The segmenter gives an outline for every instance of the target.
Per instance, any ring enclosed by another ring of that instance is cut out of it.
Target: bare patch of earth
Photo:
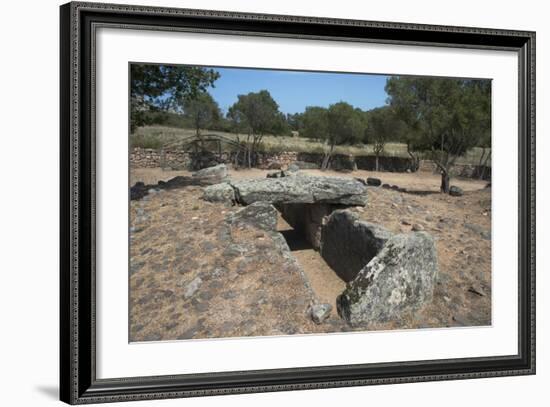
[[[202,201],[200,187],[188,187],[183,189],[160,192],[149,196],[144,200],[131,202],[130,331],[130,341],[151,341],[180,339],[249,336],[284,335],[327,331],[325,326],[315,325],[307,315],[307,309],[315,298],[296,260],[281,248],[281,241],[285,246],[284,239],[277,240],[269,233],[247,225],[232,226],[225,222],[226,216],[237,209]],[[336,318],[337,330],[345,329],[343,322]]]
[[[344,284],[326,264],[319,254],[290,232],[284,232],[292,251],[292,256],[282,249],[280,239],[273,238],[273,234],[247,225],[231,226],[224,219],[239,208],[201,201],[202,187],[189,187],[152,194],[140,201],[131,201],[130,232],[130,341],[140,341],[339,332],[351,330],[333,310],[329,319],[320,325],[314,324],[306,312],[311,301],[334,303],[336,297],[344,288]],[[389,323],[352,328],[360,330],[489,325],[491,321],[491,189],[481,189],[486,182],[466,181],[452,181],[466,191],[463,197],[452,197],[440,194],[416,195],[378,188],[369,188],[368,207],[354,209],[364,219],[381,225],[394,232],[406,232],[420,227],[433,235],[436,240],[439,262],[439,274],[433,301],[418,312]],[[437,191],[439,177],[428,180],[424,174],[400,174],[378,173],[383,182],[393,183],[411,189],[414,184],[418,190]],[[150,184],[179,175],[189,175],[186,171],[147,170],[137,171],[134,178]],[[267,171],[257,170],[231,172],[233,178],[263,177]],[[359,171],[349,174],[335,173],[341,176],[365,176]],[[280,220],[279,231],[289,230],[289,226]]]
[[[470,326],[491,325],[491,188],[467,192],[461,197],[453,197],[439,193],[423,196],[418,196],[380,188],[369,188],[369,204],[364,208],[356,208],[362,219],[379,224],[394,232],[408,232],[414,229],[423,229],[434,237],[438,254],[439,273],[432,303],[426,306],[409,321],[405,327]]]
[[[379,172],[360,170],[349,172],[342,172],[330,170],[324,171],[312,169],[314,170],[301,170],[301,172],[313,175],[335,176],[342,177],[357,177],[362,178],[373,177],[380,178],[382,182],[407,188],[409,190],[439,192],[440,179],[440,175],[429,172],[403,173]],[[130,185],[134,185],[136,182],[141,181],[148,185],[155,184],[160,180],[166,181],[178,175],[190,176],[193,172],[185,170],[164,170],[161,168],[132,168],[130,174]],[[265,178],[267,174],[277,170],[264,170],[255,168],[238,170],[228,167],[228,171],[229,177],[233,179],[254,178]],[[466,191],[475,191],[483,188],[488,182],[479,180],[453,178],[451,184],[459,187]]]

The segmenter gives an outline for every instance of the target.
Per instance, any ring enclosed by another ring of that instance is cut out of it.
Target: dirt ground
[[[373,177],[380,178],[382,182],[395,185],[416,191],[426,191],[439,192],[440,176],[429,172],[407,173],[378,172],[372,171],[359,170],[348,173],[329,170],[325,171],[317,170],[302,170],[302,172],[313,175],[348,177],[357,177],[362,178]],[[155,184],[160,180],[166,181],[176,176],[181,175],[189,176],[193,173],[187,170],[175,171],[169,171],[158,168],[142,168],[138,169],[131,169],[130,176],[130,185],[134,185],[138,180],[147,184]],[[275,170],[250,169],[242,170],[228,169],[229,176],[233,179],[256,178],[265,178],[267,174]],[[466,191],[473,191],[485,188],[487,182],[479,180],[452,178],[452,185],[456,185]]]
[[[254,230],[230,230],[231,241],[219,239],[226,225],[222,219],[239,208],[204,202],[200,199],[201,187],[189,187],[155,194],[141,201],[131,201],[130,339],[136,341],[344,331],[351,330],[337,316],[335,308],[326,324],[314,325],[306,314],[310,300],[291,261],[282,260],[276,255],[279,249],[271,237]],[[439,272],[433,301],[414,315],[405,315],[399,320],[355,329],[388,329],[491,325],[491,191],[482,180],[452,179],[451,184],[461,187],[465,192],[461,198],[438,193],[440,177],[430,173],[380,173],[361,171],[347,173],[303,170],[312,174],[363,178],[374,176],[386,183],[406,188],[408,193],[377,187],[369,187],[367,207],[354,209],[363,219],[379,224],[393,232],[426,231],[435,238],[438,255]],[[335,305],[335,299],[346,286],[316,252],[280,218],[278,228],[286,240],[317,300]],[[189,171],[164,171],[160,169],[134,169],[131,174],[131,184],[140,181],[151,184],[180,175],[189,175]],[[251,170],[229,171],[232,178],[266,177],[267,170]],[[196,295],[187,297],[189,287],[199,277],[201,283]],[[228,249],[235,246],[245,251],[235,258],[226,256]],[[277,275],[276,270],[287,270]]]

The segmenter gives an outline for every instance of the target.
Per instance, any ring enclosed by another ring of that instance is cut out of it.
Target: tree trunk
[[[321,170],[327,170],[329,166],[329,162],[334,148],[334,144],[332,144],[329,151],[325,155],[321,166]]]
[[[419,161],[420,161],[419,157],[415,156],[412,151],[409,143],[407,143],[407,152],[411,158],[413,165],[412,171],[414,172],[418,171],[419,167]]]
[[[485,155],[486,149],[485,147],[482,147],[482,153],[480,157],[478,168],[478,175],[479,179],[483,179],[483,172],[484,174],[483,166],[482,162]]]
[[[440,191],[447,194],[449,193],[450,185],[450,177],[448,171],[445,169],[441,169],[441,182]]]
[[[489,151],[489,152],[485,158],[484,162],[483,162],[481,170],[480,179],[484,180],[486,175],[487,169],[487,164],[490,157],[491,157],[491,152],[493,151]]]
[[[375,171],[378,172],[379,170],[379,155],[376,155],[375,164]]]

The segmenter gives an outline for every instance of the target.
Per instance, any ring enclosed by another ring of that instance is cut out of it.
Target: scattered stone
[[[288,167],[288,169],[287,170],[292,173],[296,172],[300,170],[300,167],[295,163],[291,163]]]
[[[480,226],[475,224],[468,223],[464,223],[464,226],[474,232],[480,234],[483,239],[487,240],[491,240],[491,232],[490,230],[486,230]]]
[[[460,188],[456,186],[451,186],[449,190],[449,195],[453,196],[458,197],[463,195],[463,190]]]
[[[197,335],[199,331],[199,327],[195,326],[193,326],[185,331],[180,335],[176,338],[179,339],[191,339]]]
[[[314,323],[319,324],[323,323],[330,315],[332,309],[332,305],[327,303],[321,304],[315,304],[310,307],[309,312],[310,316]]]
[[[418,232],[419,231],[423,231],[424,229],[424,228],[421,224],[415,223],[412,226],[412,231]]]
[[[202,169],[193,173],[192,177],[195,179],[200,180],[202,184],[215,184],[223,182],[227,179],[227,168],[225,164],[220,164],[215,166]]]
[[[352,326],[364,323],[385,322],[399,318],[406,312],[418,310],[426,303],[432,300],[435,281],[438,269],[436,250],[433,239],[430,235],[424,232],[395,235],[388,240],[382,249],[358,274],[347,286],[343,293],[337,299],[337,310],[339,315]]]
[[[199,277],[197,277],[193,280],[185,287],[184,296],[187,299],[191,298],[198,290],[202,283],[202,279]]]
[[[143,182],[137,182],[135,185],[130,188],[130,198],[131,200],[135,200],[142,199],[147,193],[148,189]]]
[[[380,186],[382,183],[380,179],[372,177],[368,177],[367,180],[366,179],[368,185],[373,186]]]
[[[458,325],[462,326],[466,326],[470,325],[466,320],[464,317],[456,315],[455,314],[452,318],[452,320],[456,322]]]
[[[402,219],[401,222],[403,225],[410,226],[411,224],[408,220],[404,219]]]
[[[475,294],[482,297],[486,295],[484,291],[481,286],[476,284],[477,285],[473,285],[468,288],[468,292]]]
[[[269,173],[265,176],[268,178],[281,178],[295,175],[295,173],[293,172],[281,170],[282,171],[280,171]]]
[[[381,188],[389,189],[392,187],[390,186],[392,185],[385,183],[381,185],[383,187]]]
[[[259,229],[270,231],[275,231],[277,226],[277,211],[274,206],[267,202],[258,201],[251,204],[228,216],[227,221],[232,224],[237,225],[244,223],[251,225]]]
[[[211,185],[204,188],[203,199],[210,202],[221,202],[231,204],[235,202],[235,195],[233,189],[229,183],[222,183]]]

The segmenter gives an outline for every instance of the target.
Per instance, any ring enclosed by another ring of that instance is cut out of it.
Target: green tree
[[[188,98],[184,103],[184,117],[192,123],[198,137],[200,134],[200,129],[204,129],[208,128],[216,123],[220,120],[221,114],[218,104],[216,102],[208,92],[201,92],[191,98]]]
[[[324,140],[326,145],[325,152],[321,166],[321,169],[326,170],[329,166],[335,145],[356,143],[362,139],[366,127],[366,123],[363,112],[357,109],[345,102],[339,102],[331,105],[327,108],[313,106],[307,107],[302,117],[303,129],[303,136],[305,137]]]
[[[286,121],[290,130],[297,131],[301,131],[303,127],[303,113],[298,113],[290,114],[290,113],[286,115]]]
[[[409,140],[411,150],[425,152],[436,164],[441,174],[441,192],[449,193],[450,183],[450,172],[457,158],[463,155],[470,149],[479,144],[483,134],[490,131],[490,83],[486,81],[439,78],[389,77],[386,86],[390,104],[412,131],[412,136]]]
[[[326,108],[315,106],[308,106],[301,116],[302,128],[300,135],[307,138],[321,140],[326,140],[328,137],[328,111]]]
[[[368,122],[365,134],[365,142],[372,145],[376,160],[375,165],[375,170],[379,172],[379,158],[384,151],[386,143],[393,140],[400,140],[406,132],[406,125],[396,114],[394,110],[391,106],[378,107],[367,112]]]
[[[131,64],[130,69],[130,117],[131,131],[140,126],[150,124],[146,112],[151,111],[171,111],[181,113],[186,100],[195,96],[201,92],[205,92],[219,77],[219,73],[214,70],[200,67],[142,64]]]
[[[257,149],[266,134],[279,135],[285,133],[285,117],[279,110],[278,105],[266,89],[259,92],[252,92],[245,95],[238,95],[238,101],[228,109],[228,118],[232,123],[233,128],[239,132],[243,132],[247,134],[246,146],[248,146],[247,159],[249,167],[253,165]]]
[[[348,144],[353,144],[358,142],[363,138],[366,126],[366,122],[360,110],[352,108],[353,106],[345,102],[339,102],[329,106],[327,111],[328,123],[328,133],[326,139],[327,144],[329,148],[324,157],[321,169],[328,169],[335,145]]]

